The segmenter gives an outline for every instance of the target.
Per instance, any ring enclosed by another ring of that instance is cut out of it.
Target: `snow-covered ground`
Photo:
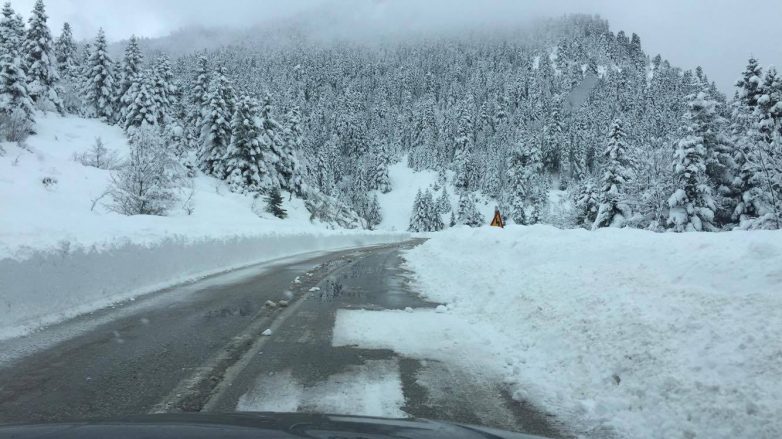
[[[524,227],[512,226],[503,230],[490,228],[470,229],[461,227],[438,234],[405,256],[421,291],[430,299],[448,304],[445,310],[385,311],[340,310],[334,333],[334,344],[393,349],[409,356],[451,361],[482,374],[504,379],[518,399],[532,402],[588,437],[610,427],[621,437],[782,438],[782,343],[782,232],[753,232],[661,234],[635,230],[560,230],[547,226]]]
[[[24,148],[12,143],[1,143],[4,154],[0,155],[0,321],[0,338],[17,335],[35,326],[56,321],[169,285],[238,267],[302,253],[396,241],[406,238],[402,233],[374,233],[362,231],[330,230],[322,225],[312,224],[302,200],[284,198],[289,219],[280,220],[264,212],[262,199],[256,207],[251,197],[231,193],[225,184],[215,179],[201,176],[194,180],[191,216],[179,205],[167,217],[119,215],[106,208],[109,197],[100,198],[110,183],[110,171],[85,166],[74,159],[74,154],[85,153],[99,136],[107,148],[122,156],[129,150],[123,131],[95,120],[40,114],[37,121],[37,134],[29,138]],[[44,185],[44,178],[56,180],[54,184]],[[181,196],[186,199],[191,192],[185,191]]]

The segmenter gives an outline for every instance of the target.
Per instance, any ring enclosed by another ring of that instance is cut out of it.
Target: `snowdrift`
[[[49,324],[144,294],[213,274],[284,257],[316,251],[333,250],[399,241],[405,239],[407,235],[357,232],[323,232],[279,234],[271,233],[254,236],[238,236],[231,238],[206,238],[194,240],[181,236],[172,236],[153,244],[140,244],[129,242],[100,250],[82,247],[68,247],[36,252],[23,260],[8,258],[0,260],[0,339],[19,335],[42,325]]]
[[[395,324],[395,328],[445,327],[424,337],[432,348],[418,354],[452,354],[454,360],[482,363],[476,370],[504,370],[506,380],[515,391],[515,397],[543,407],[587,435],[603,436],[607,427],[623,437],[782,437],[782,423],[777,416],[782,405],[782,231],[713,233],[661,234],[635,230],[560,230],[546,226],[524,227],[512,226],[504,230],[459,228],[433,235],[431,240],[407,253],[408,264],[416,273],[417,283],[428,298],[448,304],[447,311],[461,322],[458,326],[437,314],[420,314],[423,321]],[[402,342],[389,347],[416,354],[416,350]],[[417,315],[397,313],[408,320]]]
[[[88,150],[99,136],[107,148],[121,157],[129,150],[127,139],[121,130],[94,120],[39,113],[35,134],[22,145],[5,142],[0,145],[0,303],[0,338],[18,335],[43,324],[51,323],[170,285],[230,269],[303,253],[404,240],[407,234],[333,230],[329,225],[312,223],[302,200],[286,196],[284,206],[290,217],[282,221],[264,212],[263,200],[230,192],[223,182],[202,175],[194,179],[192,190],[182,195],[190,198],[189,210],[179,205],[165,217],[119,215],[106,208],[107,198],[101,198],[110,182],[110,171],[83,165],[73,157]]]

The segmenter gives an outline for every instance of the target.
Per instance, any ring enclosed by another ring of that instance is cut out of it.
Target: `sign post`
[[[504,221],[498,207],[495,208],[495,213],[493,219],[490,226],[495,227],[504,228]]]

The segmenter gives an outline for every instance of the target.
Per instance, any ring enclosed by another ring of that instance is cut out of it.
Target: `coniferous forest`
[[[736,68],[735,93],[726,97],[700,68],[690,71],[674,67],[660,55],[645,53],[640,35],[611,30],[608,22],[596,16],[571,15],[517,28],[366,41],[323,41],[284,27],[221,48],[184,53],[148,48],[147,41],[131,37],[119,50],[100,32],[90,41],[76,42],[68,23],[55,35],[48,27],[44,0],[38,0],[26,21],[6,2],[0,23],[0,133],[5,140],[21,142],[34,131],[39,110],[97,118],[126,130],[134,150],[118,172],[112,190],[117,211],[127,214],[164,214],[176,199],[171,189],[200,172],[227,181],[232,191],[278,200],[282,190],[304,199],[313,217],[343,226],[372,228],[381,221],[376,194],[392,191],[388,166],[403,159],[414,170],[434,170],[454,185],[458,212],[424,188],[415,201],[410,229],[431,232],[455,224],[482,225],[474,206],[477,192],[496,201],[507,218],[517,224],[551,223],[564,227],[629,227],[673,232],[743,229],[779,229],[782,224],[782,79],[773,68],[764,68],[755,58]],[[574,207],[565,216],[553,217],[547,207],[551,191],[563,191]]]

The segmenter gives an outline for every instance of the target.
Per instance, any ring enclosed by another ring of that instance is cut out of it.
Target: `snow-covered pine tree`
[[[451,204],[451,200],[446,187],[443,187],[441,195],[437,201],[437,209],[440,214],[444,214],[451,213],[453,209]]]
[[[579,225],[590,227],[594,224],[599,211],[600,199],[600,193],[599,188],[593,178],[585,178],[579,184],[577,192],[573,192],[573,204],[577,211],[576,216],[576,220]]]
[[[138,73],[131,79],[131,85],[124,95],[123,100],[126,106],[122,115],[123,127],[126,131],[132,128],[137,128],[144,124],[160,126],[157,116],[159,112],[152,88],[153,86],[145,73]]]
[[[623,187],[630,177],[627,167],[627,159],[626,155],[627,147],[625,140],[626,136],[621,119],[616,119],[612,124],[608,138],[608,144],[604,153],[605,164],[601,184],[600,204],[598,214],[593,225],[593,229],[604,227],[622,227],[631,214],[630,208],[623,199]]]
[[[267,207],[267,212],[271,214],[280,219],[284,219],[287,218],[287,211],[282,207],[283,199],[279,187],[274,187],[270,189],[270,190],[268,195],[266,199]]]
[[[24,61],[25,70],[27,75],[29,94],[34,103],[40,108],[47,110],[54,110],[63,113],[63,106],[58,85],[60,78],[57,71],[53,40],[47,24],[47,17],[43,0],[36,0],[29,22],[29,28],[26,35],[24,46],[26,57]]]
[[[538,223],[547,198],[548,187],[544,173],[543,154],[535,141],[518,145],[510,154],[508,159],[506,175],[507,180],[508,202],[510,210],[509,216],[516,224],[525,225],[532,225]]]
[[[413,232],[421,232],[425,231],[425,216],[423,202],[423,193],[420,188],[416,195],[412,209],[411,216],[409,223],[408,231]]]
[[[88,112],[91,116],[99,118],[109,123],[113,123],[116,118],[114,106],[114,85],[112,71],[112,62],[108,55],[106,38],[104,30],[100,28],[91,51],[85,74],[86,88],[86,103],[88,107]]]
[[[9,3],[6,3],[1,11],[3,16],[0,20],[0,136],[10,141],[17,141],[23,139],[31,132],[34,121],[34,109],[32,100],[29,95],[27,85],[27,78],[24,71],[19,50],[21,42],[14,12]]]
[[[434,232],[435,231],[440,231],[444,229],[444,224],[440,213],[439,212],[433,196],[432,192],[427,189],[424,194],[422,200],[424,216],[425,216],[425,223],[426,231]]]
[[[285,138],[284,137],[284,127],[273,117],[273,109],[271,101],[271,97],[269,93],[265,93],[261,106],[261,127],[266,144],[271,152],[266,157],[266,162],[270,172],[270,176],[273,185],[281,187],[285,186],[285,174],[280,172],[280,169],[287,173],[287,165],[283,163]]]
[[[271,171],[267,162],[270,151],[263,132],[259,117],[260,111],[257,101],[247,96],[243,96],[238,103],[231,122],[232,139],[225,158],[225,172],[232,191],[241,193],[248,192],[267,192],[278,187],[273,182],[270,175]]]
[[[316,186],[321,193],[328,195],[333,195],[335,181],[332,164],[336,153],[336,140],[332,137],[317,149],[316,154],[315,167],[313,176]]]
[[[286,127],[283,134],[283,145],[280,152],[281,154],[280,159],[277,163],[277,172],[279,176],[281,187],[292,194],[303,195],[304,191],[303,182],[299,162],[296,155],[302,151],[303,139],[303,134],[301,124],[301,113],[298,106],[294,106],[286,115]]]
[[[711,133],[715,111],[715,103],[702,92],[690,97],[689,110],[685,117],[685,137],[678,142],[674,154],[674,164],[675,191],[668,201],[670,209],[668,223],[670,229],[677,232],[694,231],[716,231],[717,227],[714,223],[716,207],[713,198],[711,184],[706,173],[706,163],[710,145],[707,138]]]
[[[141,74],[143,66],[143,56],[139,47],[137,37],[133,34],[129,40],[128,45],[126,46],[120,74],[120,81],[118,85],[117,95],[120,106],[119,111],[124,120],[128,108],[131,104],[133,97],[127,94],[133,84],[138,82],[137,76]]]
[[[755,58],[750,58],[741,78],[736,82],[737,92],[737,98],[733,104],[733,112],[731,116],[731,128],[732,142],[734,146],[733,157],[737,169],[733,184],[733,189],[736,195],[736,207],[733,215],[734,219],[743,224],[751,224],[761,215],[764,208],[763,192],[759,185],[759,180],[756,175],[756,168],[749,158],[752,154],[756,146],[750,133],[755,122],[755,110],[758,104],[758,100],[762,93],[762,70]]]
[[[479,227],[484,224],[484,220],[477,208],[474,198],[471,194],[464,192],[460,194],[457,218],[457,222],[472,227]]]
[[[472,120],[469,109],[466,106],[461,108],[459,115],[457,129],[457,135],[454,141],[455,145],[454,150],[453,166],[456,174],[454,182],[454,186],[461,191],[467,191],[471,187],[470,174],[470,163],[472,147]]]
[[[381,207],[377,195],[375,193],[368,203],[366,215],[365,214],[368,227],[372,230],[381,223],[383,218],[382,216]]]
[[[207,99],[207,106],[203,114],[200,132],[200,152],[199,156],[202,170],[209,175],[221,178],[226,177],[224,161],[228,146],[231,141],[231,128],[230,124],[232,117],[231,109],[233,100],[233,91],[225,75],[225,70],[221,68],[211,83],[209,95]]]
[[[69,78],[77,74],[77,49],[74,41],[70,24],[67,21],[63,26],[61,34],[56,41],[54,48],[58,71],[61,79]]]
[[[774,67],[768,67],[761,89],[761,94],[758,98],[754,114],[756,122],[751,131],[754,147],[750,152],[748,160],[755,170],[755,178],[759,187],[763,190],[764,208],[759,212],[763,215],[751,226],[755,228],[778,229],[782,228],[782,79]]]
[[[201,125],[201,120],[208,102],[210,79],[208,61],[206,57],[200,56],[197,62],[197,68],[193,79],[190,84],[188,96],[188,101],[189,109],[188,111],[190,124],[198,129]]]
[[[176,97],[178,93],[173,83],[173,74],[168,56],[161,55],[155,62],[150,75],[152,83],[152,92],[157,105],[156,106],[157,112],[156,117],[160,125],[167,125],[172,119],[172,115],[173,109],[176,104]]]

